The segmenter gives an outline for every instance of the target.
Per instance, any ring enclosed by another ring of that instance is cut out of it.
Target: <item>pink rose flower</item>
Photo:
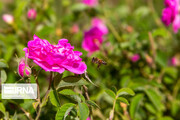
[[[170,61],[170,64],[173,66],[177,66],[178,64],[178,59],[176,57],[172,57]]]
[[[131,56],[131,61],[133,62],[137,62],[140,58],[139,54],[133,54],[135,55]]]
[[[180,30],[180,15],[177,15],[174,21],[173,22],[172,26],[173,28],[174,33],[177,33],[178,31],[179,28]]]
[[[18,74],[22,77],[26,76],[30,76],[31,72],[31,68],[27,65],[25,63],[25,58],[22,58],[19,63],[18,68]],[[25,72],[25,76],[24,74]],[[26,67],[25,68],[25,66],[26,66]]]
[[[47,40],[43,40],[34,35],[33,40],[29,41],[28,43],[28,47],[24,49],[26,57],[30,58],[31,59],[38,65],[46,71],[50,71],[62,73],[66,70],[67,70],[76,74],[80,74],[84,73],[87,68],[86,64],[84,63],[80,57],[82,54],[81,52],[77,51],[73,51],[74,47],[69,44],[67,39],[60,39],[57,45],[51,45]]]
[[[164,1],[165,7],[174,7],[176,4],[176,0],[166,0]]]
[[[103,34],[107,34],[108,33],[108,29],[102,20],[98,18],[93,18],[92,21],[92,25],[93,27],[97,27],[101,30]]]
[[[93,7],[97,5],[98,4],[98,0],[82,0],[82,4],[83,3],[91,7]]]
[[[162,13],[162,20],[165,25],[168,26],[174,21],[175,17],[174,10],[173,12],[171,8],[165,8]]]
[[[36,10],[34,9],[30,9],[27,13],[27,18],[33,20],[36,18],[37,14]]]
[[[14,21],[14,17],[12,15],[8,14],[4,14],[2,17],[3,21],[7,23],[8,24],[12,24]]]
[[[82,43],[82,48],[87,51],[90,52],[91,55],[92,53],[99,50],[101,45],[103,41],[103,34],[101,30],[97,27],[94,27],[92,28],[88,31],[87,30],[84,34],[84,39]]]
[[[91,118],[89,117],[85,120],[91,120]]]
[[[172,22],[173,28],[174,33],[177,33],[179,28],[180,28],[180,19],[179,15],[180,17],[179,12],[180,4],[180,0],[165,0],[165,7],[167,7],[163,9],[162,14],[162,22],[167,26],[169,26]]]

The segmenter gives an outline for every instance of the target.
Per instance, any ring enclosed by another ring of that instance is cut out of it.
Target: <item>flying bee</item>
[[[92,59],[92,63],[94,63],[98,64],[97,68],[98,68],[102,65],[100,64],[107,65],[107,63],[101,59],[94,57]]]

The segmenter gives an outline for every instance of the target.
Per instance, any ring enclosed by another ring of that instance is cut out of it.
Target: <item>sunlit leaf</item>
[[[0,111],[5,115],[6,110],[5,109],[5,108],[2,102],[0,102]]]
[[[115,94],[112,90],[108,89],[104,91],[106,92],[106,93],[114,99],[115,99],[116,95]]]
[[[122,97],[118,97],[117,100],[126,104],[129,105],[129,102],[127,101],[128,100]]]
[[[77,95],[77,93],[76,93],[70,89],[65,89],[59,92],[59,93],[63,95]]]
[[[0,75],[1,83],[3,83],[7,80],[7,76],[5,70],[1,70],[0,73],[1,77]]]
[[[59,101],[58,103],[59,99],[57,93],[55,90],[51,90],[53,91],[50,91],[49,98],[50,96],[50,100],[53,105],[57,107],[60,106]]]
[[[135,95],[134,91],[132,89],[128,88],[120,88],[122,89],[118,90],[117,94],[118,96],[125,95],[133,95],[131,96]]]

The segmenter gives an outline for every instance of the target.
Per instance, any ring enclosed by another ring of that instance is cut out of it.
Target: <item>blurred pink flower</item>
[[[91,28],[88,32],[87,30],[84,34],[84,39],[82,43],[82,48],[85,49],[85,50],[90,52],[90,54],[91,54],[96,51],[99,50],[101,45],[103,41],[103,34],[101,30],[97,27],[95,27]]]
[[[22,58],[19,63],[18,68],[18,74],[22,77],[26,76],[30,76],[31,72],[31,68],[27,65],[25,63],[25,58]],[[25,72],[25,76],[24,74]],[[25,68],[25,66],[26,66],[26,67]]]
[[[27,14],[27,18],[32,20],[36,18],[37,14],[36,10],[35,9],[31,9],[29,10],[28,10]]]
[[[138,54],[133,54],[135,55],[131,56],[131,60],[132,62],[136,62],[140,59],[140,55]]]
[[[87,68],[86,64],[84,63],[80,57],[82,54],[81,52],[77,51],[73,51],[74,47],[69,44],[67,39],[60,39],[57,45],[51,45],[47,40],[43,40],[34,35],[34,40],[29,41],[28,43],[28,47],[24,49],[26,56],[27,57],[31,59],[38,65],[46,71],[50,71],[62,73],[66,70],[77,74],[81,74],[84,73]]]
[[[164,3],[166,7],[174,7],[176,3],[176,0],[165,0]]]
[[[8,14],[3,14],[2,18],[4,22],[6,22],[8,24],[12,24],[14,21],[14,17],[12,15]]]
[[[172,57],[170,61],[171,65],[176,66],[178,65],[178,61],[176,57]]]
[[[71,33],[75,33],[74,34],[79,32],[79,26],[76,24],[74,24],[71,28]]]
[[[171,8],[165,8],[164,10],[163,8],[162,15],[162,20],[165,25],[168,26],[174,21],[175,17],[174,10],[173,12]]]
[[[83,3],[91,7],[93,7],[97,5],[98,4],[98,0],[82,0],[82,4]]]
[[[91,118],[89,117],[85,120],[91,120]]]
[[[167,26],[169,26],[172,22],[173,28],[174,33],[177,33],[179,28],[180,28],[180,19],[179,12],[180,4],[180,0],[165,0],[165,7],[167,7],[163,9],[162,14],[162,22]]]
[[[98,18],[93,18],[92,21],[92,26],[97,27],[101,30],[103,34],[107,34],[108,33],[108,29],[102,20]]]

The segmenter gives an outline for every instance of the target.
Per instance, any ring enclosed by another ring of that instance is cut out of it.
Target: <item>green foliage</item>
[[[65,87],[76,86],[84,85],[88,85],[89,83],[81,77],[71,76],[67,76],[69,77],[62,78],[62,79],[59,84],[58,87],[59,88]]]
[[[84,103],[78,103],[79,111],[80,120],[86,120],[88,118],[89,114],[89,110],[88,106]]]
[[[59,98],[57,92],[58,91],[53,90],[51,91],[50,92],[49,97],[51,102],[54,106],[59,107],[60,106],[59,102]]]
[[[76,105],[71,103],[67,103],[63,105],[58,109],[58,110],[56,114],[55,120],[65,120],[66,117],[70,111],[70,110]]]
[[[137,94],[137,95],[133,97],[131,102],[130,109],[130,115],[132,119],[135,118],[135,115],[137,112],[141,102],[142,102],[143,96],[143,94]]]

